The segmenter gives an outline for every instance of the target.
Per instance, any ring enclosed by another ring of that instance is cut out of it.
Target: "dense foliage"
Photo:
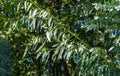
[[[2,61],[7,60],[9,67],[9,72],[5,72],[1,71],[1,67],[0,68],[0,74],[4,76],[4,73],[14,76],[32,76],[36,75],[41,76],[95,76],[93,75],[102,76],[116,76],[120,74],[120,58],[119,54],[120,44],[120,29],[119,31],[120,24],[119,20],[120,12],[120,0],[58,0],[60,1],[54,0],[0,0],[0,40],[5,39],[6,42],[0,42],[0,54]],[[4,45],[6,45],[7,50],[3,50]],[[6,52],[3,56],[1,51]],[[9,56],[7,53],[8,52],[12,53]],[[3,66],[3,65],[0,61],[0,66]],[[3,69],[7,67],[2,67]]]
[[[12,49],[11,51],[10,46],[8,42],[8,41],[2,38],[0,40],[0,72],[1,76],[5,76],[12,75],[13,61],[11,58],[12,54]]]

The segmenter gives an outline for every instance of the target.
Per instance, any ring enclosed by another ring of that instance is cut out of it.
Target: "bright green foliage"
[[[119,44],[120,38],[120,28],[119,30],[120,24],[119,19],[120,13],[120,5],[119,7],[120,1],[116,0],[62,0],[56,1],[58,0],[23,0],[19,1],[15,0],[14,1],[8,0],[3,1],[5,2],[1,1],[1,5],[2,5],[0,8],[2,9],[0,15],[1,16],[0,21],[4,20],[5,21],[0,23],[1,26],[0,31],[0,37],[5,38],[10,42],[15,55],[16,60],[15,65],[13,69],[13,76],[22,75],[20,76],[26,75],[24,76],[30,75],[32,76],[38,74],[38,76],[44,75],[45,76],[116,76],[120,74],[120,63],[119,59],[120,59],[119,55],[120,43]],[[4,5],[8,3],[9,5],[8,6]]]

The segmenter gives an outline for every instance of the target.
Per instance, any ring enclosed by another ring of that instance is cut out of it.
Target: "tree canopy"
[[[60,1],[54,0],[0,0],[0,56],[2,56],[0,60],[0,74],[4,76],[4,75],[17,76],[32,76],[36,75],[41,76],[96,76],[94,75],[101,76],[116,76],[120,74],[120,57],[119,53],[120,45],[120,18],[119,19],[120,13],[120,0],[58,0]],[[9,65],[10,72],[9,75],[6,69],[4,73],[1,69],[5,69],[7,67],[1,67],[6,59],[6,65]],[[3,50],[4,46],[9,50]],[[6,52],[3,56],[1,52]],[[9,55],[6,53],[8,52],[12,53]]]

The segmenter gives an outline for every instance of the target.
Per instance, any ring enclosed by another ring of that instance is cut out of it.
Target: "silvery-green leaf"
[[[46,32],[46,36],[49,42],[51,42],[51,35],[52,37],[51,32]]]
[[[33,12],[32,17],[33,17],[37,14],[37,10],[36,8]]]
[[[52,17],[48,20],[48,26],[50,26],[51,25]]]

